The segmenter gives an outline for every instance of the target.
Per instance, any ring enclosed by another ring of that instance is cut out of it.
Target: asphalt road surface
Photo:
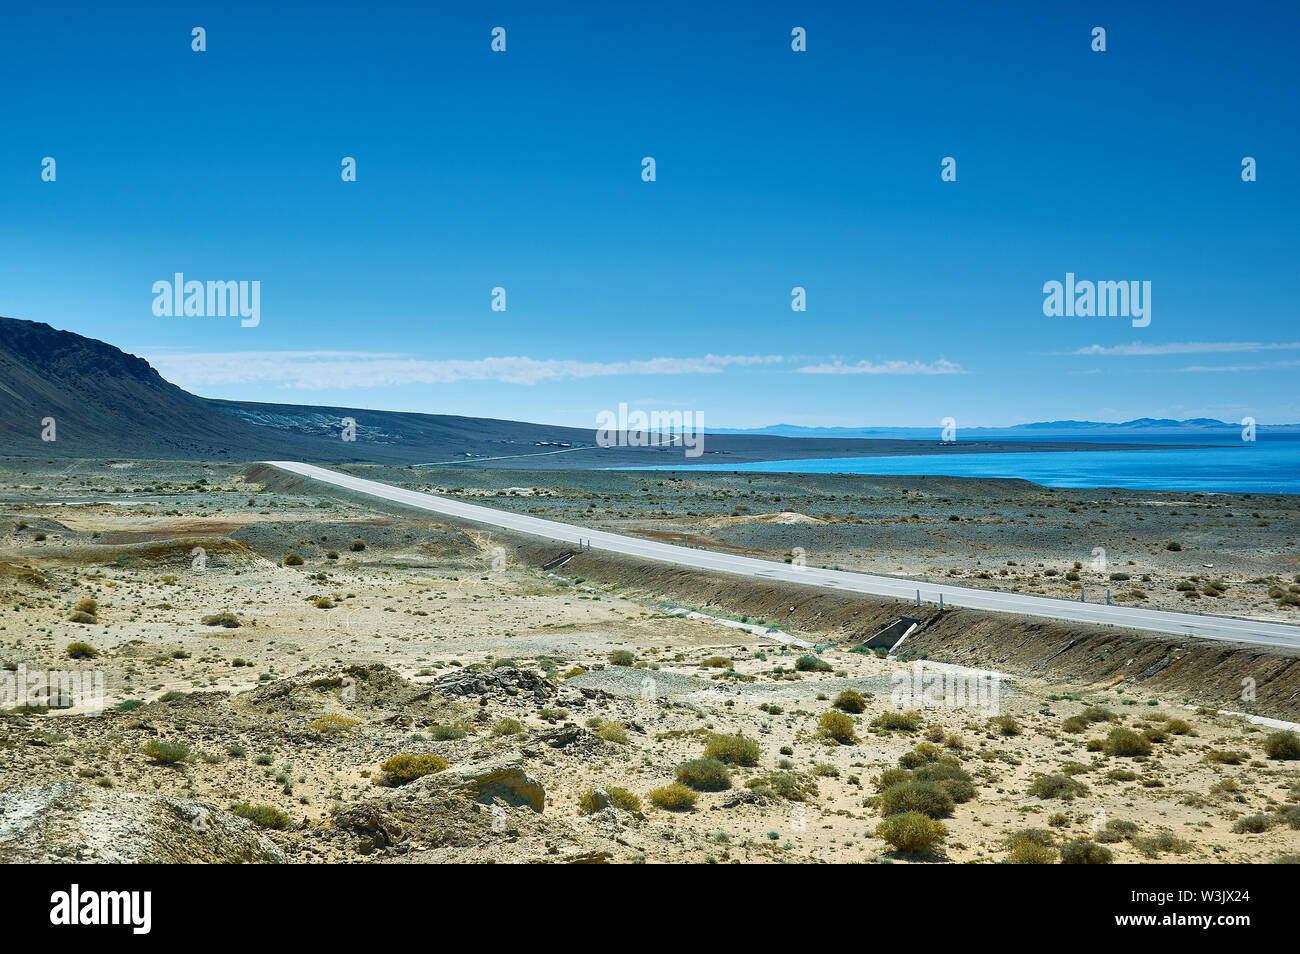
[[[1064,600],[999,591],[943,585],[846,571],[819,569],[641,539],[482,506],[371,481],[313,465],[288,461],[265,461],[271,466],[321,482],[424,510],[569,544],[589,543],[592,548],[686,567],[765,580],[790,582],[835,591],[887,597],[914,602],[919,597],[925,603],[959,607],[1234,642],[1300,648],[1300,626],[1236,618]],[[1095,594],[1104,601],[1104,591]]]

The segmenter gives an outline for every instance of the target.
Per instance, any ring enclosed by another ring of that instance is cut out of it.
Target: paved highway
[[[833,591],[865,594],[914,601],[918,591],[923,602],[938,603],[941,594],[945,605],[1074,622],[1110,625],[1138,630],[1268,646],[1300,648],[1300,626],[1254,620],[1071,601],[999,591],[943,585],[861,573],[806,567],[647,540],[472,504],[445,497],[413,491],[303,463],[287,461],[265,461],[271,466],[328,484],[428,511],[574,545],[587,540],[592,548],[697,569],[813,586]]]

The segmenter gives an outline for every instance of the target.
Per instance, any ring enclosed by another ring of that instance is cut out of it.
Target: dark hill
[[[867,439],[821,436],[797,438],[765,434],[708,434],[703,456],[687,460],[679,447],[596,448],[594,430],[460,416],[217,400],[198,397],[164,380],[147,362],[106,343],[36,322],[0,317],[0,456],[86,458],[221,459],[236,461],[290,459],[326,463],[364,462],[418,464],[461,462],[483,466],[580,469],[595,467],[710,464],[880,455],[1071,449],[1080,446],[1060,441],[1036,443],[974,440],[941,447],[935,440]],[[356,442],[341,440],[343,418],[356,420]],[[42,442],[42,420],[54,417],[57,440]],[[1109,445],[1091,444],[1086,449],[1097,450]]]

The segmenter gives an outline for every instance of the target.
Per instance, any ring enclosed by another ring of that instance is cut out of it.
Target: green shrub
[[[265,805],[252,805],[245,802],[234,806],[230,809],[231,813],[249,820],[259,827],[280,830],[288,827],[291,822],[290,816],[277,808]]]
[[[1064,774],[1049,774],[1036,777],[1028,788],[1028,794],[1034,797],[1047,799],[1054,798],[1069,800],[1088,793],[1088,786]]]
[[[713,758],[725,763],[738,766],[757,766],[761,750],[757,742],[740,734],[733,735],[711,734],[706,743],[704,754],[705,758]]]
[[[918,812],[907,812],[886,818],[877,825],[874,835],[884,841],[900,853],[908,855],[931,855],[947,834],[947,829],[944,824]]]
[[[1287,760],[1300,759],[1300,735],[1292,731],[1278,731],[1267,736],[1263,743],[1264,752],[1272,759]]]
[[[910,812],[915,812],[934,818],[945,817],[952,814],[954,799],[940,784],[934,782],[908,781],[888,787],[879,795],[877,804],[881,814],[887,816]]]
[[[1096,840],[1103,843],[1112,843],[1132,839],[1138,831],[1138,825],[1134,822],[1116,819],[1108,821],[1103,829],[1097,833]]]
[[[501,718],[496,721],[491,730],[491,734],[496,737],[519,735],[525,733],[525,727],[520,721],[512,718]]]
[[[232,612],[224,611],[219,613],[206,615],[201,618],[202,625],[213,626],[221,626],[227,628],[237,628],[242,625],[240,620]]]
[[[1174,735],[1185,735],[1191,733],[1192,727],[1190,723],[1185,720],[1176,718],[1172,718],[1167,721],[1165,725],[1166,731]]]
[[[1103,847],[1088,838],[1075,838],[1075,841],[1067,841],[1065,845],[1061,845],[1061,864],[1111,864],[1115,858],[1108,847]]]
[[[892,731],[914,731],[921,725],[922,717],[920,713],[915,711],[901,712],[894,710],[887,710],[875,718],[870,724],[874,728]]]
[[[1232,830],[1237,833],[1259,834],[1268,830],[1272,824],[1272,820],[1263,814],[1256,814],[1239,818],[1232,826]]]
[[[450,741],[462,739],[468,735],[467,730],[459,725],[434,725],[430,731],[430,737],[436,741]]]
[[[925,764],[938,761],[942,755],[942,750],[932,743],[920,743],[912,751],[905,753],[899,759],[899,766],[906,769],[914,769]]]
[[[1143,735],[1123,727],[1116,727],[1111,730],[1104,743],[1104,750],[1108,755],[1126,757],[1150,755],[1153,749],[1151,741]]]
[[[190,748],[185,743],[170,743],[154,739],[146,743],[143,750],[146,757],[152,761],[163,764],[175,764],[186,760],[190,755]]]
[[[616,650],[609,653],[608,660],[613,665],[627,667],[635,665],[635,656],[631,651],[625,650]]]
[[[752,779],[746,783],[746,788],[756,790],[766,790],[777,796],[790,801],[803,802],[818,795],[818,787],[812,778],[793,771],[777,771]]]
[[[921,782],[933,782],[939,784],[957,804],[972,800],[977,793],[970,775],[953,762],[945,760],[920,766],[913,773],[914,778]]]
[[[795,664],[795,670],[802,672],[829,672],[833,671],[833,667],[828,663],[814,656],[804,655],[797,658]]]
[[[69,657],[76,659],[89,658],[93,658],[99,655],[99,651],[89,644],[84,642],[72,642],[66,648],[66,652]]]
[[[846,745],[854,744],[857,740],[854,721],[851,717],[844,713],[833,711],[828,711],[821,716],[819,722],[819,734],[824,738]]]
[[[682,811],[692,809],[697,801],[697,794],[681,783],[675,782],[648,792],[648,797],[651,803],[659,808],[671,811]]]
[[[600,722],[595,728],[595,733],[605,741],[618,744],[627,744],[629,740],[628,732],[621,722],[614,720]]]
[[[625,788],[608,786],[603,789],[610,805],[629,812],[641,812],[642,806],[640,798]],[[580,814],[591,814],[596,811],[595,788],[589,788],[580,795],[578,801]]]
[[[898,768],[884,769],[874,781],[878,792],[882,792],[892,786],[910,781],[914,774],[906,769]]]
[[[1215,764],[1239,765],[1247,761],[1249,757],[1247,753],[1233,750],[1210,750],[1206,756],[1206,761]]]
[[[360,552],[366,550],[366,543],[360,539],[355,539],[350,546],[350,550],[354,552]]]
[[[434,754],[401,754],[391,757],[381,764],[380,769],[389,776],[386,780],[389,784],[398,785],[404,784],[424,776],[437,773],[446,769],[449,763],[446,759]]]
[[[866,698],[860,693],[851,689],[846,689],[839,693],[833,703],[834,707],[845,712],[857,714],[863,712],[866,706]]]
[[[345,716],[332,714],[320,717],[311,723],[310,727],[313,731],[323,734],[336,734],[346,732],[358,724],[358,720]]]
[[[1168,831],[1161,831],[1152,836],[1141,838],[1133,838],[1131,842],[1136,849],[1149,858],[1154,858],[1165,851],[1181,854],[1189,851],[1191,847],[1189,843]]]
[[[711,656],[701,660],[700,665],[703,668],[716,668],[727,669],[731,668],[733,664],[733,660],[724,656]]]
[[[282,565],[287,566],[302,566],[305,562],[303,558],[295,552],[291,552],[282,560]]]
[[[1053,864],[1057,857],[1057,853],[1051,833],[1042,829],[1024,829],[1010,835],[1007,839],[1008,854],[1007,861],[1012,864]]]
[[[988,720],[990,725],[999,731],[1002,736],[1016,736],[1021,734],[1023,730],[1017,721],[1012,717],[1008,715],[1001,715]]]
[[[676,770],[676,778],[678,782],[698,791],[722,791],[730,788],[732,784],[730,774],[725,764],[715,758],[699,758],[682,763]]]

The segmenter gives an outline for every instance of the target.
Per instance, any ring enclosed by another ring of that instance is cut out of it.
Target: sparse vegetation
[[[202,617],[201,621],[203,625],[212,626],[220,626],[226,628],[239,628],[242,624],[236,615],[227,611],[222,612],[206,615]]]
[[[885,710],[869,724],[874,728],[890,731],[903,731],[907,732],[916,731],[922,723],[921,713],[913,711],[901,712],[894,710]]]
[[[190,756],[190,750],[187,744],[181,743],[172,743],[154,739],[147,742],[144,747],[144,754],[152,762],[169,765],[176,764],[187,760]]]
[[[1150,755],[1153,749],[1151,741],[1145,736],[1127,728],[1117,727],[1111,730],[1104,742],[1104,750],[1108,755],[1122,757],[1130,757]]]
[[[696,791],[713,792],[727,790],[732,786],[731,776],[725,764],[715,758],[699,758],[682,763],[676,770],[676,778],[678,782]]]
[[[398,785],[405,784],[421,777],[443,771],[448,767],[448,761],[443,757],[431,754],[401,754],[391,757],[381,764],[381,771],[385,773],[389,784]]]
[[[845,713],[834,711],[824,712],[819,721],[819,734],[826,740],[845,745],[852,745],[857,741],[854,720]]]
[[[867,699],[860,693],[851,689],[846,689],[839,693],[833,703],[836,708],[845,712],[857,714],[865,711]]]
[[[908,812],[886,818],[877,825],[874,835],[884,841],[901,854],[910,855],[932,855],[949,832],[943,823],[918,812]]]
[[[1060,852],[1062,864],[1113,864],[1113,853],[1108,849],[1086,838],[1079,838],[1070,841],[1061,846]]]
[[[643,809],[640,798],[625,788],[610,786],[604,786],[603,791],[609,805],[622,810],[632,812],[639,812]],[[578,804],[580,814],[591,814],[598,810],[596,788],[592,787],[587,789],[579,795]]]
[[[268,829],[281,830],[287,828],[291,822],[290,815],[274,807],[266,805],[253,805],[246,803],[241,803],[231,807],[230,813],[249,820],[259,827]]]
[[[705,747],[704,756],[734,766],[757,766],[761,750],[757,742],[740,734],[730,735],[714,734],[709,736]]]
[[[681,783],[675,782],[668,785],[650,791],[648,795],[651,804],[659,808],[671,811],[685,811],[694,808],[698,797],[694,791]]]
[[[905,781],[891,786],[884,790],[877,799],[880,813],[887,816],[909,812],[916,812],[932,818],[945,817],[951,815],[954,805],[952,797],[942,786],[935,782],[917,781]]]
[[[1278,731],[1267,736],[1263,743],[1264,751],[1270,759],[1286,760],[1300,759],[1300,735],[1293,731]]]
[[[313,731],[325,735],[341,734],[348,731],[358,724],[358,720],[337,714],[333,714],[320,717],[313,721],[310,726]]]

